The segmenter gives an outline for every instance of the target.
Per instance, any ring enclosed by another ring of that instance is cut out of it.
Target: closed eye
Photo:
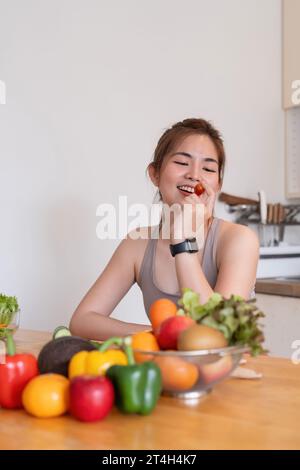
[[[205,171],[210,172],[216,173],[216,171],[208,168],[204,168]]]
[[[188,163],[184,162],[175,161],[173,162],[179,165],[188,166]],[[209,172],[216,173],[216,171],[212,169],[206,168],[202,168],[206,171]]]

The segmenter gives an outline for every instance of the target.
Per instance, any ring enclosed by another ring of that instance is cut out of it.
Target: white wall
[[[283,115],[281,108],[281,0],[151,0],[116,0],[108,2],[101,0],[26,0],[0,0],[0,79],[7,83],[7,103],[0,106],[1,205],[0,288],[4,293],[17,296],[22,308],[22,326],[37,329],[52,329],[58,324],[67,323],[76,305],[104,267],[119,241],[101,241],[96,238],[96,208],[102,202],[116,203],[119,195],[128,195],[130,203],[152,201],[154,192],[144,174],[160,135],[167,126],[186,117],[199,116],[211,119],[223,132],[229,159],[223,191],[255,198],[259,189],[264,188],[270,200],[282,200],[284,193],[283,140]],[[115,311],[115,315],[129,321],[146,322],[139,288],[134,287]],[[227,216],[219,204],[219,215]]]

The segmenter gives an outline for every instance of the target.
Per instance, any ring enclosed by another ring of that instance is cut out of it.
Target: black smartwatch
[[[170,251],[173,257],[177,254],[185,252],[191,253],[195,253],[199,251],[198,245],[196,239],[197,238],[191,238],[177,244],[170,244]]]

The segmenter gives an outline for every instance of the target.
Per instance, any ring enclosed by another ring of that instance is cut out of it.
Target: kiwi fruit
[[[181,332],[178,339],[177,346],[178,350],[188,351],[189,350],[199,350],[214,349],[223,348],[227,346],[227,341],[223,333],[218,330],[214,328],[209,327],[205,325],[196,324]]]

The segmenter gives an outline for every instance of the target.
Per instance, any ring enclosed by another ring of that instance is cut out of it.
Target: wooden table
[[[115,408],[104,421],[88,424],[79,422],[69,416],[50,419],[39,419],[31,417],[22,410],[14,411],[0,410],[0,449],[145,449],[149,450],[168,449],[300,449],[299,423],[300,419],[300,365],[294,365],[287,359],[262,356],[256,359],[250,358],[247,365],[264,374],[261,380],[246,380],[231,378],[220,384],[200,403],[188,406],[172,398],[161,397],[155,411],[148,417],[129,415],[123,415]],[[18,352],[32,352],[36,354],[50,337],[49,333],[21,330],[16,335]]]

